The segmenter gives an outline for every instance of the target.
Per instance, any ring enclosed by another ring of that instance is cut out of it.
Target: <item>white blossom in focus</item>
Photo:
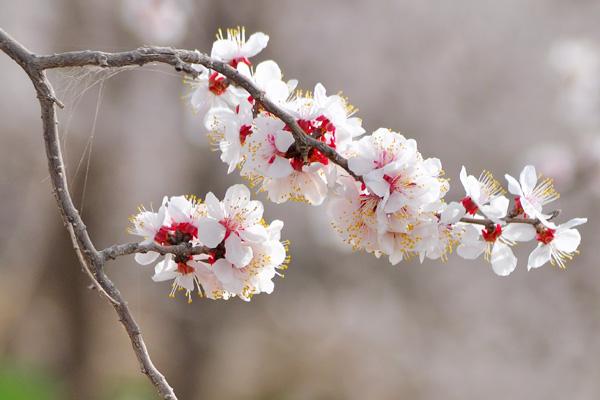
[[[267,35],[261,32],[253,33],[246,42],[245,31],[243,27],[239,28],[227,29],[225,37],[220,29],[217,35],[217,39],[213,44],[211,52],[211,57],[223,62],[230,63],[235,69],[240,62],[251,66],[250,58],[256,55],[266,47],[269,39]]]
[[[560,225],[554,229],[546,227],[539,227],[536,237],[538,245],[534,251],[530,254],[528,262],[528,270],[534,268],[538,268],[550,261],[552,265],[557,265],[561,268],[566,268],[566,262],[573,258],[581,241],[581,236],[578,230],[572,228],[587,222],[587,218],[576,218]]]
[[[538,178],[535,167],[531,165],[525,166],[520,175],[519,181],[507,174],[505,176],[508,182],[508,186],[509,192],[515,196],[515,206],[519,215],[524,213],[530,218],[537,218],[545,225],[551,228],[555,228],[555,225],[547,220],[550,216],[542,213],[543,206],[559,198],[559,194],[554,189],[551,178],[547,178],[538,183]]]
[[[381,199],[376,195],[371,194],[361,188],[361,184],[349,176],[345,176],[340,179],[341,185],[339,189],[333,192],[330,200],[328,209],[332,227],[341,239],[355,250],[364,250],[370,253],[380,254],[378,242],[378,226],[377,209]]]
[[[279,203],[289,200],[303,201],[315,205],[321,204],[325,198],[328,190],[325,175],[322,170],[323,162],[329,162],[326,158],[316,155],[314,161],[309,160],[305,161],[300,153],[294,146],[294,140],[293,136],[282,121],[266,115],[260,115],[255,120],[255,132],[249,137],[245,162],[241,172],[245,176],[254,181],[260,182],[263,190],[267,192],[270,200]]]
[[[248,96],[243,89],[235,87],[229,83],[226,77],[215,71],[210,70],[200,65],[193,65],[201,73],[194,79],[187,79],[186,81],[192,89],[189,98],[190,104],[194,112],[202,118],[205,129],[211,131],[213,127],[214,121],[210,112],[218,108],[225,108],[233,110]]]
[[[424,159],[417,150],[416,142],[388,129],[380,128],[371,135],[362,138],[354,143],[353,150],[354,155],[349,158],[348,163],[349,168],[356,174],[363,177],[364,182],[369,190],[383,199],[381,206],[384,213],[393,213],[405,207],[409,207],[417,210],[424,204],[432,203],[440,199],[448,189],[446,180],[439,178],[442,174],[441,164],[439,160],[434,158]]]
[[[515,223],[503,227],[499,224],[483,228],[477,228],[473,225],[466,225],[462,236],[461,243],[457,249],[457,254],[466,259],[477,259],[481,254],[485,254],[485,258],[491,263],[493,271],[500,276],[507,276],[514,271],[517,265],[517,259],[510,246],[514,245],[517,242],[526,242],[534,239],[535,235],[535,229],[531,224]]]
[[[252,132],[253,117],[251,108],[248,104],[247,106],[239,106],[234,110],[222,107],[214,108],[208,111],[206,118],[211,131],[209,135],[213,143],[217,145],[221,153],[220,159],[229,165],[227,173],[233,172],[243,159],[244,151],[243,147],[248,137]]]
[[[222,202],[218,200],[212,192],[207,193],[205,200],[207,215],[199,220],[198,224],[199,228],[198,237],[201,243],[210,248],[215,248],[223,242],[224,250],[224,257],[238,268],[246,267],[254,255],[250,243],[264,241],[267,237],[266,229],[260,223],[262,219],[263,207],[261,202],[250,199],[250,190],[244,185],[239,184],[232,186],[228,189]]]
[[[465,190],[466,196],[459,202],[454,202],[450,203],[443,217],[455,222],[466,214],[475,215],[479,212],[496,223],[501,223],[500,218],[504,217],[510,201],[503,195],[505,191],[500,184],[491,173],[484,171],[478,179],[472,175],[468,175],[464,166],[460,170],[460,180]]]

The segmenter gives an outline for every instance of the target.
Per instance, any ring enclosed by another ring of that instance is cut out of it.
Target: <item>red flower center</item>
[[[471,215],[475,215],[478,211],[478,207],[471,197],[468,196],[461,200],[461,202],[467,213]]]
[[[252,129],[251,125],[242,125],[240,128],[239,136],[241,145],[242,144],[243,146],[245,142],[247,137],[251,134],[252,134]]]
[[[312,120],[308,120],[300,119],[296,121],[300,127],[305,133],[335,149],[336,147],[335,127],[331,121],[323,115],[321,115]],[[297,171],[302,171],[302,167],[306,164],[318,162],[324,165],[328,165],[330,159],[318,149],[313,148],[309,151],[307,161],[305,162],[300,155],[293,155],[290,159],[291,166]],[[291,132],[291,128],[286,125],[285,130]]]
[[[185,275],[191,273],[192,273],[195,271],[194,267],[193,267],[189,265],[185,262],[178,262],[177,265],[177,271],[181,274]]]
[[[482,235],[485,241],[491,242],[495,242],[501,235],[502,233],[502,229],[500,224],[498,224],[490,230],[490,228],[489,227],[482,230]]]
[[[553,241],[553,240],[555,236],[555,231],[554,229],[546,228],[542,228],[542,229],[538,231],[536,235],[536,239],[540,242],[544,244],[548,244]]]
[[[221,75],[217,72],[213,72],[209,77],[209,83],[208,87],[211,92],[218,96],[222,95],[226,90],[228,88],[229,84],[225,77]]]
[[[527,215],[522,207],[521,198],[520,196],[515,196],[514,199],[514,205],[513,214],[518,215],[523,215],[525,219],[526,217],[527,219]]]
[[[190,241],[194,238],[197,238],[198,228],[187,222],[182,222],[180,223],[174,223],[169,226],[162,226],[155,235],[154,240],[161,245],[175,245]]]
[[[237,57],[230,61],[230,63],[229,63],[233,68],[237,68],[238,64],[241,62],[249,66],[249,68],[252,64],[248,58],[246,57]]]

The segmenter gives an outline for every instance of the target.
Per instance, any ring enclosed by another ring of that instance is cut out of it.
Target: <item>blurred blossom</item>
[[[597,48],[592,42],[581,39],[570,39],[557,41],[552,47],[549,53],[549,60],[550,64],[560,76],[564,86],[564,91],[561,96],[560,107],[566,119],[577,126],[597,126],[600,122],[599,116],[600,104],[600,56]]]
[[[188,0],[124,0],[122,3],[122,20],[127,28],[142,40],[153,44],[172,45],[182,40],[186,33],[192,8],[192,3]]]
[[[546,176],[553,178],[558,186],[564,189],[568,187],[572,184],[575,177],[577,166],[577,162],[574,151],[565,144],[557,143],[548,143],[539,145],[534,147],[525,154],[522,164],[526,162],[537,166],[539,172]]]

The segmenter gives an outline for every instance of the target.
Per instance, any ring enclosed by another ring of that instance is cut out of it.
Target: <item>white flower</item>
[[[223,242],[224,257],[238,268],[246,267],[253,257],[253,251],[250,243],[265,241],[268,235],[265,228],[260,223],[263,212],[262,202],[250,200],[250,190],[244,185],[239,184],[231,186],[227,191],[222,203],[210,191],[206,196],[207,216],[202,218],[198,221],[198,239],[206,246],[210,248],[217,248]]]
[[[247,156],[242,171],[242,175],[249,176],[256,175],[260,175],[272,178],[280,178],[285,177],[291,174],[293,170],[290,160],[287,155],[287,152],[295,141],[292,135],[289,131],[284,130],[285,124],[280,120],[268,116],[260,115],[255,120],[255,130],[248,140],[247,145]]]
[[[566,268],[566,261],[571,259],[576,252],[581,240],[580,233],[574,227],[587,222],[587,218],[576,218],[560,225],[554,229],[546,227],[542,227],[538,230],[536,238],[538,242],[537,248],[530,254],[528,262],[528,271],[532,268],[538,268],[550,261],[552,265],[557,265],[561,268]]]
[[[464,229],[464,225],[448,223],[437,215],[444,215],[448,206],[441,203],[437,205],[432,204],[431,213],[422,213],[416,226],[413,230],[413,235],[420,238],[415,247],[415,252],[419,254],[420,261],[423,262],[425,257],[434,260],[441,259],[446,262],[449,254],[453,251],[454,246],[459,243]]]
[[[252,80],[259,89],[265,92],[265,96],[270,100],[276,103],[283,105],[297,85],[297,81],[291,80],[286,83],[282,80],[283,76],[280,68],[276,62],[271,60],[267,60],[258,64],[252,73],[247,64],[238,64],[237,68],[240,73]],[[254,99],[249,96],[247,100],[253,103]]]
[[[211,52],[211,57],[223,62],[230,63],[235,69],[240,62],[251,66],[250,58],[256,55],[266,47],[269,39],[267,35],[261,32],[253,33],[246,42],[245,31],[243,27],[236,28],[227,30],[227,35],[226,39],[220,29],[217,35],[217,39],[213,44]]]
[[[199,255],[186,260],[179,260],[174,256],[169,254],[160,262],[156,264],[154,276],[151,278],[156,282],[173,280],[173,284],[170,297],[174,297],[177,290],[183,290],[190,303],[192,302],[191,293],[196,289],[199,295],[212,299],[228,298],[229,294],[225,290],[208,264],[202,261],[207,259],[207,255]]]
[[[324,171],[322,171],[323,163],[329,160],[321,160],[323,156],[314,149],[311,150],[310,157],[314,157],[315,161],[309,160],[305,161],[297,150],[293,147],[294,139],[291,133],[285,129],[285,124],[280,120],[264,115],[260,115],[255,120],[255,132],[249,137],[245,161],[241,174],[256,182],[262,181],[262,189],[268,192],[269,199],[277,203],[281,203],[289,200],[304,201],[317,206],[322,203],[327,193],[328,189]]]
[[[156,213],[141,208],[139,213],[130,219],[134,226],[130,232],[136,235],[143,236],[144,240],[140,244],[148,244],[154,242],[161,245],[175,245],[187,242],[193,243],[197,238],[197,218],[203,213],[203,206],[197,203],[194,197],[179,196],[175,196],[170,198],[164,197],[162,204],[158,212]],[[135,261],[142,265],[147,265],[152,263],[159,257],[158,253],[150,251],[146,253],[137,253],[135,256]]]
[[[244,89],[230,85],[225,76],[215,71],[210,70],[201,65],[193,65],[200,73],[195,79],[186,79],[185,82],[191,86],[192,90],[188,96],[193,110],[196,114],[202,117],[206,129],[211,130],[213,127],[214,119],[210,118],[209,111],[216,108],[223,108],[234,109],[247,98],[248,94]]]
[[[295,116],[299,124],[307,134],[317,138],[335,149],[342,155],[346,154],[354,138],[365,133],[361,119],[353,116],[357,110],[340,95],[327,96],[325,87],[320,83],[316,83],[313,95],[297,96],[291,101],[287,103],[287,108],[290,113]]]
[[[280,240],[280,232],[284,222],[275,219],[267,228],[267,239],[261,242],[252,243],[253,252],[253,256],[251,260],[246,266],[239,268],[230,262],[225,258],[218,259],[213,263],[212,267],[217,277],[227,291],[238,296],[244,300],[249,301],[254,294],[263,293],[272,293],[274,286],[272,280],[275,275],[281,275],[276,271],[279,269],[287,269],[286,263],[290,261],[286,256],[286,247]]]
[[[349,244],[355,250],[363,249],[371,253],[375,253],[379,252],[377,224],[377,209],[381,200],[378,196],[371,194],[364,190],[361,190],[361,184],[349,176],[345,176],[340,179],[341,186],[338,191],[333,191],[328,209],[331,220],[332,227],[345,243]]]
[[[475,259],[485,252],[486,260],[491,262],[493,271],[500,276],[507,276],[516,269],[517,260],[510,247],[517,242],[522,242],[532,240],[535,236],[535,229],[531,224],[514,223],[504,227],[499,224],[481,229],[476,228],[472,225],[466,225],[461,239],[461,243],[457,249],[458,255],[466,259]]]
[[[243,147],[248,137],[252,132],[253,115],[251,107],[238,107],[237,112],[227,108],[218,107],[208,111],[207,118],[210,122],[212,132],[210,135],[211,139],[216,143],[221,151],[221,160],[229,165],[228,172],[229,174],[239,165],[243,158]]]
[[[388,129],[380,128],[371,135],[362,138],[354,144],[354,151],[355,155],[348,160],[348,166],[355,173],[363,177],[364,182],[369,190],[384,199],[382,206],[385,213],[393,213],[406,206],[418,209],[424,204],[432,203],[440,199],[447,190],[447,182],[439,177],[442,173],[440,160],[433,158],[424,160],[417,150],[416,142]]]
[[[467,214],[476,215],[478,211],[496,223],[501,223],[500,219],[506,215],[509,203],[509,200],[503,196],[504,190],[497,180],[490,173],[484,170],[478,179],[471,175],[467,175],[465,167],[463,166],[460,173],[460,180],[465,190],[466,195],[460,202]],[[455,209],[455,204],[452,209]]]
[[[547,220],[550,216],[542,213],[543,206],[559,198],[559,194],[554,190],[552,180],[549,178],[544,179],[538,185],[538,177],[534,166],[528,164],[522,171],[518,182],[511,176],[507,174],[505,176],[508,182],[508,188],[511,194],[515,195],[515,205],[520,215],[523,213],[531,218],[538,219],[545,225],[550,228],[555,228],[556,226]]]

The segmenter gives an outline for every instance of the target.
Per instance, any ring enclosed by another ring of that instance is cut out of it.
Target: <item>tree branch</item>
[[[294,117],[271,100],[248,78],[226,63],[215,60],[198,51],[194,51],[151,46],[153,47],[143,47],[127,52],[110,53],[90,50],[61,53],[52,55],[36,56],[35,62],[40,69],[47,69],[67,67],[88,66],[92,65],[105,68],[115,67],[140,66],[150,63],[160,62],[174,66],[177,70],[185,72],[195,77],[198,73],[189,64],[200,64],[210,69],[217,71],[239,86],[245,89],[266,110],[280,119],[290,128],[297,145],[301,151],[315,148],[357,180],[362,182],[362,178],[349,169],[347,160],[338,153],[335,149],[305,133],[299,125]]]
[[[55,97],[53,89],[44,72],[45,67],[37,61],[41,58],[33,54],[0,28],[0,49],[22,67],[29,77],[36,91],[40,105],[43,129],[43,135],[52,188],[61,216],[73,243],[74,249],[82,265],[100,292],[109,299],[128,335],[142,371],[148,377],[164,400],[177,400],[174,392],[165,378],[153,364],[138,326],[130,312],[127,304],[118,290],[103,271],[104,257],[95,248],[77,209],[74,205],[68,189],[64,164],[59,143],[55,104],[60,104]]]
[[[530,224],[536,226],[542,223],[539,219],[524,218],[509,216],[506,217],[501,219],[503,221],[507,223],[507,224],[514,223]],[[488,226],[496,224],[492,220],[485,218],[476,218],[464,217],[460,219],[460,222]],[[554,210],[550,215],[547,221],[549,221],[555,218],[560,214],[560,210]]]
[[[209,249],[203,246],[193,246],[189,243],[183,243],[178,245],[168,246],[163,246],[154,242],[146,244],[136,242],[114,245],[99,252],[104,260],[113,260],[120,256],[128,255],[138,253],[156,252],[162,255],[169,254],[173,254],[177,256],[185,256],[203,254],[208,254]]]

